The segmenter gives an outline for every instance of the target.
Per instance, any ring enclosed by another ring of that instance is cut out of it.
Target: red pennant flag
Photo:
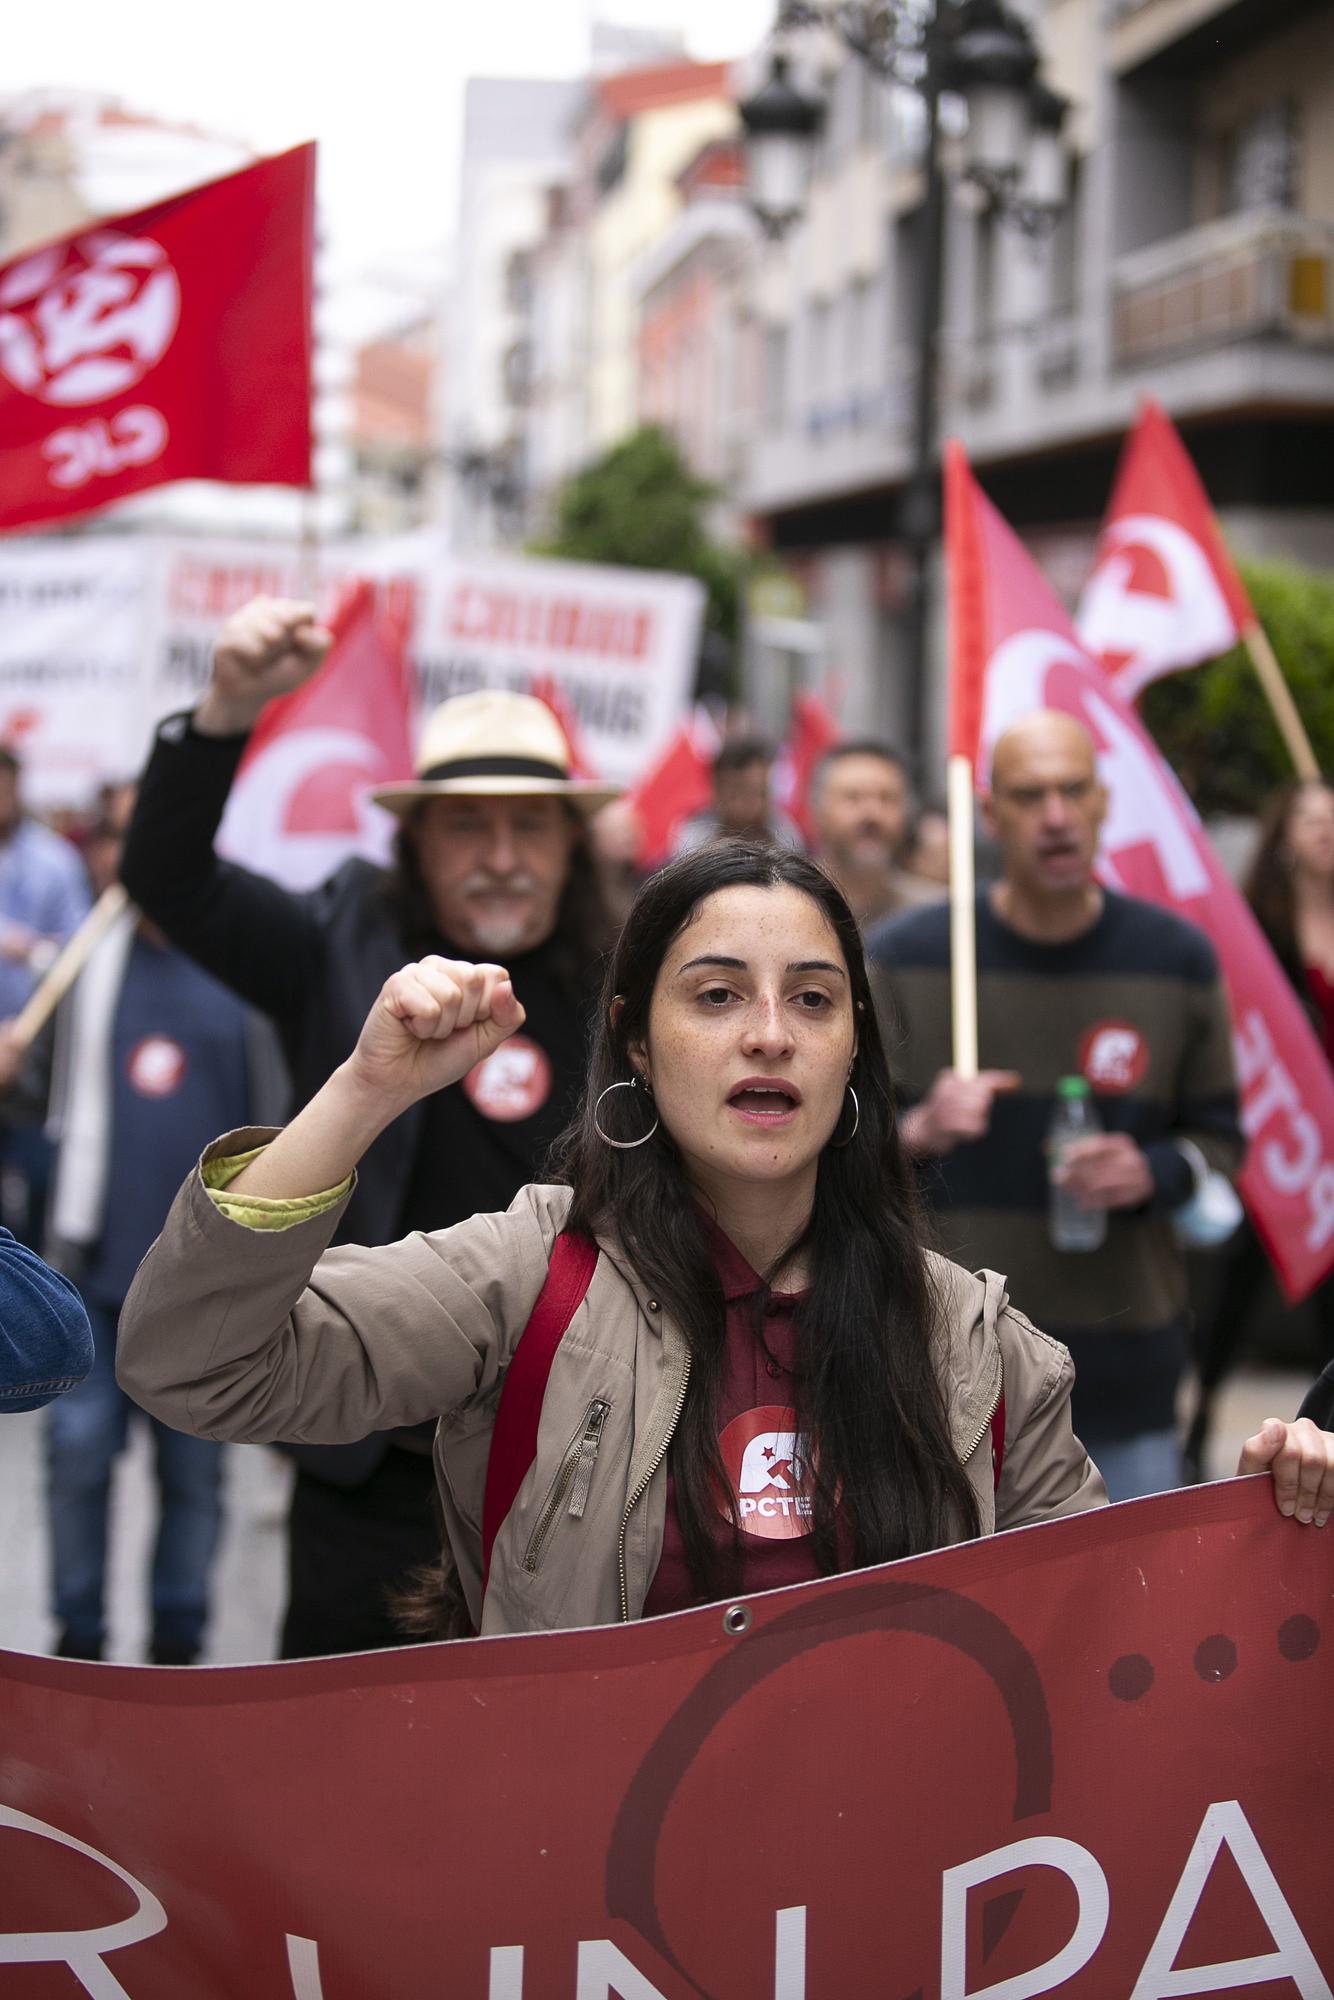
[[[1193,464],[1173,424],[1158,403],[1147,397],[1124,451],[1090,577],[1077,614],[1080,636],[1128,701],[1155,679],[1222,655],[1255,623],[1255,613]]]
[[[555,678],[549,674],[542,674],[531,681],[529,692],[544,703],[555,717],[565,737],[570,752],[570,777],[577,779],[594,779],[600,776],[588,756],[574,711]]]
[[[643,870],[657,867],[670,856],[673,834],[684,819],[708,806],[712,796],[712,764],[722,741],[706,710],[697,708],[669,739],[662,752],[627,795],[627,801],[636,813],[640,830],[639,865]]]
[[[776,763],[772,784],[776,801],[794,822],[808,845],[814,844],[815,832],[809,809],[809,791],[815,768],[828,749],[841,739],[843,733],[834,716],[818,696],[808,691],[801,691],[794,697],[788,739]]]
[[[977,516],[968,502],[973,480],[962,444],[950,438],[944,448],[946,562],[950,583],[949,618],[947,755],[976,763],[981,724],[986,662],[987,605],[985,600],[986,568],[977,546]]]
[[[0,488],[0,529],[74,516],[167,481],[189,478],[301,486],[311,484],[311,319],[315,146],[308,144],[157,205],[98,223],[0,268],[0,430],[4,467]]]
[[[250,740],[229,797],[217,843],[219,852],[298,891],[314,886],[352,855],[387,861],[397,821],[368,798],[373,787],[412,776],[409,722],[411,685],[402,626],[382,610],[374,586],[360,580],[349,588],[330,622],[335,642],[318,673],[302,687],[270,704]]]
[[[969,519],[947,524],[951,610],[957,626],[976,616],[985,681],[979,762],[985,767],[997,736],[1021,717],[1043,707],[1069,711],[1085,724],[1097,744],[1100,774],[1111,798],[1098,867],[1107,885],[1178,911],[1211,937],[1230,988],[1245,1130],[1251,1143],[1239,1185],[1290,1301],[1304,1297],[1334,1265],[1334,1081],[1312,1028],[1245,901],[1216,856],[1188,799],[1129,705],[1080,643],[1065,611],[1026,551],[962,465],[946,494],[952,516],[966,509]],[[979,574],[959,573],[958,561],[972,561]]]

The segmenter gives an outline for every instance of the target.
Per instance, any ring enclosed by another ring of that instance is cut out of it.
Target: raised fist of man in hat
[[[307,602],[261,596],[249,602],[225,621],[215,646],[210,684],[194,713],[194,727],[204,735],[239,735],[251,731],[267,702],[300,686],[316,672],[332,644],[332,634],[318,622],[314,606]]]

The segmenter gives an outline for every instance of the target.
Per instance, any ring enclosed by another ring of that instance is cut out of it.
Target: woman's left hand
[[[1237,1474],[1251,1474],[1268,1470],[1272,1472],[1275,1502],[1283,1516],[1294,1516],[1299,1522],[1324,1527],[1334,1509],[1334,1434],[1322,1430],[1306,1417],[1290,1422],[1270,1417],[1242,1447]]]

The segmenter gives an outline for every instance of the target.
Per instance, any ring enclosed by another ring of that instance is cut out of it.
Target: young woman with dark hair
[[[1261,818],[1259,841],[1244,887],[1248,902],[1310,1016],[1329,1059],[1334,1062],[1334,786],[1318,779],[1290,782],[1278,788],[1267,803]]]
[[[168,1421],[233,1439],[331,1438],[438,1416],[436,1461],[446,1536],[473,1628],[491,1633],[611,1622],[875,1562],[1100,1504],[1103,1484],[1069,1426],[1070,1357],[1008,1306],[1000,1278],[970,1275],[925,1249],[856,927],[838,889],[808,861],[767,847],[722,845],[679,859],[641,889],[607,973],[582,1114],[557,1147],[553,1184],[523,1189],[510,1210],[381,1248],[324,1251],[360,1156],[407,1105],[461,1078],[521,1025],[524,1012],[503,968],[426,958],[389,979],[352,1055],[284,1132],[232,1134],[209,1149],[139,1274],[121,1322],[120,1367],[130,1393]],[[597,1262],[547,1377],[533,1460],[496,1535],[484,1591],[481,1502],[499,1395],[563,1231],[592,1238]],[[1299,1461],[1334,1506],[1334,1471],[1304,1425],[1255,1449],[1254,1462]]]

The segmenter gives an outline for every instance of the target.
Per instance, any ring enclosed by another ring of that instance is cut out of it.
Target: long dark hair
[[[976,1502],[950,1441],[945,1398],[933,1358],[939,1317],[922,1246],[923,1225],[911,1169],[897,1133],[892,1089],[855,919],[834,881],[804,857],[765,845],[728,841],[671,862],[640,889],[607,969],[592,1041],[586,1103],[555,1147],[549,1171],[575,1191],[567,1228],[616,1237],[639,1275],[683,1328],[693,1358],[690,1386],[672,1449],[677,1503],[692,1580],[704,1595],[723,1594],[732,1586],[740,1550],[735,1518],[730,1556],[717,1538],[717,1494],[729,1492],[718,1449],[716,1416],[725,1350],[724,1299],[709,1249],[705,1219],[673,1139],[662,1125],[651,1142],[633,1151],[612,1150],[597,1134],[593,1110],[606,1086],[631,1078],[630,1047],[645,1038],[654,986],[670,945],[710,896],[732,887],[794,888],[813,899],[835,932],[849,976],[859,1035],[852,1081],[861,1111],[854,1139],[828,1145],[819,1160],[813,1209],[800,1245],[812,1279],[797,1312],[797,1417],[812,1446],[814,1554],[823,1572],[897,1559],[981,1529]]]
[[[1334,787],[1323,777],[1286,781],[1271,794],[1261,814],[1258,844],[1243,886],[1247,900],[1285,970],[1300,987],[1304,987],[1296,925],[1296,909],[1291,867],[1285,850],[1291,816],[1299,799],[1310,790],[1331,791]]]

